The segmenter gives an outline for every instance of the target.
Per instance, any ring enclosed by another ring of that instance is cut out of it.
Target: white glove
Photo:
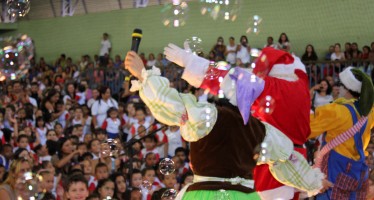
[[[170,60],[169,61],[173,62],[182,67],[184,67],[187,65],[187,61],[193,57],[194,56],[191,52],[191,51],[187,42],[185,42],[184,45],[185,49],[183,49],[179,47],[174,44],[170,43],[167,47],[164,48],[164,54],[166,55],[166,59]]]

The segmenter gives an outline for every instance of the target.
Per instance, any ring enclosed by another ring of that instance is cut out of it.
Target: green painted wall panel
[[[100,45],[101,36],[103,32],[109,32],[113,47],[113,54],[120,54],[124,56],[126,51],[130,48],[132,30],[138,27],[143,29],[144,37],[139,51],[147,53],[157,53],[162,52],[163,47],[171,42],[181,45],[186,38],[193,36],[199,36],[203,41],[204,52],[208,52],[218,36],[223,36],[227,42],[229,36],[233,36],[238,40],[243,33],[247,35],[252,47],[261,47],[265,44],[267,36],[271,35],[277,40],[281,32],[286,32],[291,40],[291,50],[298,55],[302,54],[306,45],[310,43],[314,45],[319,55],[324,54],[330,44],[337,42],[343,43],[347,41],[358,42],[360,47],[365,44],[370,44],[374,39],[374,0],[368,0],[242,0],[242,5],[238,19],[234,22],[215,21],[207,16],[201,16],[200,11],[200,3],[192,1],[189,5],[188,23],[183,27],[177,28],[169,28],[162,25],[163,14],[161,12],[162,6],[153,6],[141,9],[128,9],[102,13],[96,13],[80,16],[27,21],[18,22],[18,30],[1,34],[1,36],[10,34],[25,33],[31,36],[35,41],[38,56],[43,56],[49,61],[56,59],[60,53],[65,53],[76,61],[83,54],[87,53],[91,55],[98,54]],[[251,34],[246,34],[250,19],[256,14],[263,18],[259,35]]]

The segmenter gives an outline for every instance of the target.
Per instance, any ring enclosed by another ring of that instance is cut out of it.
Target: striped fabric
[[[309,196],[317,195],[322,187],[322,180],[325,176],[318,168],[314,169],[310,166],[306,160],[303,155],[294,150],[293,142],[285,135],[280,131],[271,125],[267,123],[263,122],[265,126],[266,130],[266,136],[262,144],[262,148],[260,153],[260,157],[256,165],[269,164],[269,169],[274,178],[285,185],[293,187],[301,191],[305,192]]]
[[[315,167],[320,168],[321,168],[324,155],[325,155],[331,150],[340,144],[344,143],[346,141],[350,138],[354,136],[362,127],[368,119],[368,117],[366,116],[364,117],[363,117],[352,127],[342,134],[332,140],[323,147],[319,153],[315,163]]]
[[[170,88],[168,79],[160,76],[160,70],[154,66],[151,70],[147,70],[143,69],[142,74],[143,81],[132,81],[132,86],[131,91],[139,90],[140,97],[149,108],[156,119],[162,123],[171,126],[180,126],[181,134],[184,140],[191,142],[197,141],[209,134],[217,120],[217,109],[213,104],[197,102],[195,97],[191,94],[183,94],[172,88]]]

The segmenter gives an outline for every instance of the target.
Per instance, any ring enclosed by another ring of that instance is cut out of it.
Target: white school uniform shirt
[[[104,121],[107,117],[107,110],[108,112],[109,108],[114,107],[118,109],[118,105],[117,101],[112,98],[111,98],[106,101],[106,103],[103,99],[99,100],[96,100],[92,106],[91,110],[92,116],[96,116],[97,124],[98,127],[101,127]]]
[[[237,53],[236,57],[240,59],[242,63],[250,63],[250,57],[247,47],[243,46],[244,45],[239,44],[241,47],[239,51]]]
[[[121,124],[121,120],[117,118],[113,120],[112,118],[107,118],[103,123],[102,128],[106,128],[105,129],[108,133],[117,134],[119,133],[119,131]]]
[[[80,99],[78,99],[78,104],[80,105],[84,105],[86,102],[86,97],[85,92],[78,92],[77,94],[76,92],[76,96]]]
[[[180,133],[180,129],[174,132],[170,131],[170,129],[168,129],[167,131],[166,129],[165,135],[167,136],[168,144],[169,144],[168,149],[168,155],[170,156],[174,156],[175,152],[175,149],[179,148],[177,147],[182,147],[182,138]]]
[[[58,121],[62,126],[64,129],[66,125],[66,121],[69,117],[69,112],[65,110],[60,116],[59,115]]]
[[[235,64],[236,62],[236,53],[234,52],[230,52],[232,53],[228,53],[226,57],[226,61],[231,64]],[[237,45],[232,46],[228,45],[226,47],[228,52],[229,51],[236,51]]]
[[[158,141],[159,142],[168,143],[167,137],[164,130],[161,130],[155,133],[157,134],[155,135]],[[163,155],[165,155],[164,148],[165,144],[163,144],[157,147],[161,158],[162,158],[166,157]],[[156,127],[159,128],[159,126]]]
[[[103,40],[101,41],[100,56],[104,56],[105,54],[109,54],[109,49],[111,48],[111,44],[109,40]]]
[[[45,126],[43,130],[39,128],[36,128],[37,134],[39,134],[40,139],[40,143],[43,145],[47,144],[46,143],[47,137],[46,139],[46,134],[48,129],[47,129]]]
[[[133,117],[129,117],[128,115],[124,114],[123,113],[122,118],[125,122],[125,124],[135,124],[137,121],[137,119]],[[124,128],[123,131],[125,133],[130,134],[130,131],[131,127],[129,128]],[[128,138],[130,137],[129,135]]]

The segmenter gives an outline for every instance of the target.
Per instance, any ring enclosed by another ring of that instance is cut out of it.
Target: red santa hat
[[[256,75],[262,78],[266,76],[270,76],[291,81],[297,80],[296,73],[295,75],[295,70],[302,70],[305,74],[306,72],[305,66],[302,63],[298,57],[294,56],[287,52],[269,47],[263,49],[260,55],[256,61],[255,60],[255,65],[253,71]]]

